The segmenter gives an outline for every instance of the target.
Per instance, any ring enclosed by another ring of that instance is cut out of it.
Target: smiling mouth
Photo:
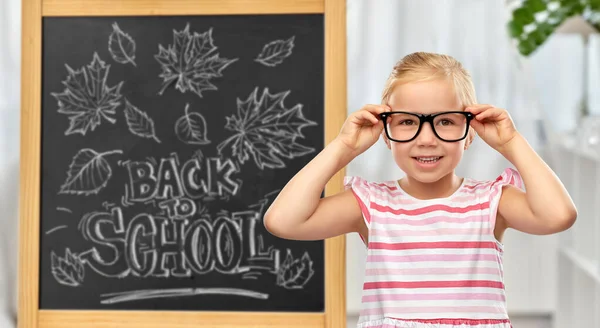
[[[412,157],[415,159],[419,162],[428,164],[437,162],[444,156],[436,156],[434,157]]]

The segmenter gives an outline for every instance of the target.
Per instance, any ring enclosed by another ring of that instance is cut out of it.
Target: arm
[[[522,178],[525,186],[526,193],[510,185],[504,187],[499,203],[497,217],[499,230],[510,227],[523,232],[538,235],[556,233],[567,229],[573,225],[577,216],[577,211],[568,193],[558,178],[554,173],[530,146],[522,135],[518,133],[510,116],[506,110],[484,104],[467,106],[465,110],[475,114],[475,119],[471,121],[471,125],[487,144],[500,153],[515,166]],[[496,232],[501,235],[501,230]]]
[[[321,194],[329,180],[342,168],[377,141],[383,129],[383,124],[375,115],[389,109],[387,106],[367,105],[362,109],[350,115],[344,124],[337,138],[329,144],[288,182],[266,212],[264,218],[264,223],[267,230],[274,235],[283,238],[301,240],[320,240],[351,232],[358,232],[366,238],[366,226],[362,218],[362,213],[357,201],[350,190],[321,199]]]
[[[351,232],[358,232],[360,223],[363,223],[361,210],[350,190],[328,197],[321,199],[321,194],[330,178],[350,161],[344,150],[344,146],[335,141],[328,145],[311,161],[290,180],[282,190],[266,213],[264,219],[265,226],[269,232],[281,238],[301,240],[313,240],[324,239]]]
[[[539,235],[556,233],[570,228],[575,222],[577,215],[577,210],[565,187],[554,173],[530,146],[522,135],[518,134],[501,150],[502,155],[513,164],[522,177],[526,190],[524,192],[512,186],[505,186],[498,207],[498,217],[506,222],[507,226],[523,232]]]

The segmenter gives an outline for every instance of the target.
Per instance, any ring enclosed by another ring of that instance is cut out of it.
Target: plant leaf
[[[264,45],[262,51],[255,60],[256,61],[266,66],[273,67],[277,65],[282,63],[284,59],[288,57],[292,54],[292,50],[294,46],[294,42],[295,36],[293,36],[286,40],[276,40]]]
[[[281,168],[286,166],[281,157],[291,159],[314,152],[314,148],[307,147],[298,143],[297,139],[303,136],[301,132],[302,127],[316,125],[316,123],[305,118],[302,112],[302,105],[300,104],[288,109],[283,102],[289,91],[274,94],[270,94],[266,87],[259,100],[257,96],[258,88],[255,88],[246,101],[237,100],[238,109],[237,114],[226,118],[225,128],[237,133],[219,144],[217,148],[220,154],[227,149],[238,162],[243,163],[252,157],[255,163],[260,169],[269,168]]]
[[[51,255],[51,267],[52,273],[56,280],[61,284],[69,286],[80,286],[84,278],[84,268],[81,260],[67,248],[64,258],[58,257],[52,250]]]
[[[87,148],[79,151],[74,157],[69,167],[66,180],[61,187],[59,193],[64,194],[81,194],[88,195],[96,193],[106,185],[112,174],[111,167],[104,157],[106,155],[116,153],[122,153],[121,149],[102,153],[98,153],[91,149]]]
[[[207,138],[207,125],[204,117],[200,114],[195,112],[191,113],[188,112],[189,104],[186,104],[185,110],[185,114],[176,121],[175,126],[175,133],[182,142],[189,144],[205,145],[211,143]]]
[[[125,113],[126,121],[130,131],[134,134],[141,137],[154,139],[156,142],[161,143],[161,142],[156,136],[154,122],[147,114],[139,109],[133,105],[126,99],[125,100],[126,103],[124,113]]]
[[[132,37],[121,30],[116,22],[112,24],[113,30],[109,37],[109,51],[113,59],[117,62],[123,64],[131,63],[136,67],[135,58],[136,44]]]
[[[189,91],[193,92],[203,98],[202,92],[208,90],[217,90],[218,88],[209,81],[217,77],[222,77],[222,71],[238,59],[220,58],[218,53],[214,54],[217,49],[213,44],[212,33],[212,28],[205,32],[200,34],[196,32],[190,33],[188,24],[183,31],[173,31],[173,43],[166,48],[159,44],[159,53],[154,56],[161,66],[163,72],[158,76],[163,78],[162,88],[159,92],[161,95],[171,84],[175,83],[175,88],[182,93]]]
[[[301,289],[310,279],[314,275],[313,264],[307,252],[306,251],[300,259],[288,260],[292,258],[290,250],[288,248],[288,254],[284,262],[280,267],[277,278],[277,285],[278,285],[287,289]]]
[[[116,86],[110,87],[106,85],[110,66],[100,59],[97,53],[94,53],[93,60],[88,66],[77,70],[73,70],[67,65],[65,65],[69,74],[66,80],[64,80],[65,90],[61,93],[50,93],[57,100],[59,108],[58,112],[69,116],[70,124],[68,129],[66,130],[65,135],[69,135],[77,133],[84,135],[90,130],[94,130],[100,124],[103,118],[109,122],[114,124],[116,120],[111,116],[115,114],[115,110],[120,104],[120,100],[121,96],[120,92],[123,82],[118,83]]]

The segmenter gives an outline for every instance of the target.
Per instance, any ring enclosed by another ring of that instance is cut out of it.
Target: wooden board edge
[[[110,327],[150,327],[157,322],[164,326],[165,313],[157,312],[145,312],[141,314],[105,311],[60,311],[40,310],[38,323],[39,269],[39,192],[40,170],[41,70],[41,28],[42,6],[41,0],[23,0],[22,88],[21,155],[20,243],[19,328],[40,327],[79,327],[90,318],[117,318]],[[325,320],[325,327],[345,327],[345,236],[326,240],[326,314],[297,314],[280,316],[271,312],[262,313],[257,315],[242,313],[217,314],[213,313],[194,313],[189,324],[184,324],[179,311],[169,327],[187,327],[196,326],[198,322],[219,324],[220,327],[229,327],[223,320],[235,318],[230,327],[250,327],[259,324],[263,327],[292,327],[294,322],[302,323],[302,327],[322,327]],[[326,143],[330,142],[337,133],[346,116],[345,0],[326,0],[328,11],[326,15],[326,102]],[[326,188],[326,195],[341,191],[343,178],[345,170],[339,171]],[[127,318],[138,320],[149,315],[153,318],[139,324],[130,322]],[[84,327],[101,327],[92,323]],[[279,326],[277,318],[283,318]],[[340,54],[345,54],[341,61]],[[50,0],[59,2],[64,0]]]
[[[324,13],[324,0],[121,0],[117,1],[111,0],[89,0],[85,1],[71,0],[43,0],[42,16],[122,16],[137,15],[141,16],[150,15],[211,15],[226,14],[230,15],[241,14],[285,14],[292,13],[297,14]]]
[[[272,328],[279,327],[302,328],[306,327],[315,328],[324,326],[325,315],[321,313],[284,313],[262,312],[257,313],[245,312],[203,312],[181,311],[103,311],[74,311],[52,310],[40,310],[39,315],[39,328],[102,328],[106,327],[117,328],[185,328],[208,327],[231,328],[257,327]]]
[[[330,143],[337,135],[346,118],[347,106],[346,27],[346,0],[325,0],[325,118],[326,126],[325,139],[326,144]],[[325,328],[331,328],[346,327],[346,237],[344,235],[326,240],[325,269],[325,284],[326,288],[325,299]],[[326,187],[325,195],[332,195],[343,191],[343,179],[346,173],[345,168],[335,174]]]
[[[41,84],[42,30],[41,0],[22,0],[21,85],[20,162],[19,217],[19,255],[18,284],[18,328],[25,328],[37,327],[39,284],[39,237],[40,223],[39,219],[40,191],[41,113]]]

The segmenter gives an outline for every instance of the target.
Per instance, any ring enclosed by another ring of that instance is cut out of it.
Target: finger
[[[391,108],[387,105],[366,105],[363,109],[376,115],[380,114],[381,113],[391,111]]]
[[[477,133],[478,135],[482,135],[484,132],[484,124],[478,121],[474,120],[473,119],[470,123],[470,124]]]
[[[482,112],[491,108],[493,108],[493,106],[489,105],[476,105],[474,106],[469,106],[465,108],[465,111],[470,112],[476,115]]]
[[[503,112],[501,109],[496,108],[492,108],[485,111],[475,116],[476,120],[480,121],[488,119],[495,119],[501,116]]]
[[[368,111],[364,110],[366,111],[359,111],[357,114],[357,118],[358,118],[362,121],[368,121],[373,124],[377,124],[380,121],[377,116],[372,113],[373,112]]]

